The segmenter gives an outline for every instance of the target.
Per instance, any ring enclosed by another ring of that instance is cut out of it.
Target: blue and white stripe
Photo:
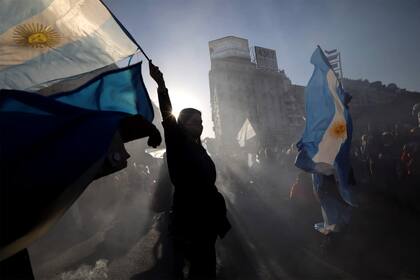
[[[318,47],[313,54],[311,58],[311,62],[315,67],[313,74],[305,90],[306,126],[302,137],[297,145],[299,152],[295,164],[298,167],[308,172],[329,175],[334,174],[339,182],[339,186],[340,192],[344,200],[350,204],[354,205],[349,183],[350,177],[350,150],[352,130],[352,124],[350,115],[347,107],[345,103],[346,94],[321,49]]]
[[[35,90],[49,85],[53,82],[103,67],[125,58],[136,52],[137,46],[126,34],[101,2],[97,0],[6,0],[2,5],[0,15],[2,19],[0,26],[0,88],[27,90]],[[38,24],[52,28],[59,36],[59,40],[55,45],[36,48],[29,45],[16,44],[16,27]]]

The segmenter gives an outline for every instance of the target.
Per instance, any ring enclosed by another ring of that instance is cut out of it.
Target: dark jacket
[[[231,227],[226,217],[226,205],[223,197],[218,191],[215,185],[216,177],[216,171],[215,166],[212,160],[200,143],[196,143],[190,136],[186,134],[178,124],[172,115],[164,119],[163,123],[167,153],[167,160],[170,177],[175,190],[172,209],[173,211],[173,232],[177,235],[181,235],[187,237],[210,234],[212,235],[217,234],[222,238]]]

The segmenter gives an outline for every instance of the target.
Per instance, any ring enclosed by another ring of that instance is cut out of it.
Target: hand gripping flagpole
[[[118,19],[108,7],[102,0],[99,0],[105,8],[106,8],[113,18],[124,32],[129,38],[137,47],[140,51],[150,63],[151,60],[150,59],[138,43],[134,38],[128,31],[125,27]]]

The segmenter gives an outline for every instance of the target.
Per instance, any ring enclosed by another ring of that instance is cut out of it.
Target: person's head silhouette
[[[193,108],[184,108],[179,114],[177,122],[193,139],[199,141],[203,130],[201,114],[201,112]]]

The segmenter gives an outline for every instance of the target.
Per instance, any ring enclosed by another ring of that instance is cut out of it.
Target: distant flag
[[[0,89],[35,90],[48,86],[63,79],[98,69],[123,59],[135,53],[138,47],[131,37],[99,0],[82,0],[78,1],[68,0],[7,0],[2,2],[0,13]]]
[[[239,131],[237,136],[237,140],[239,144],[240,147],[244,147],[246,144],[246,142],[256,136],[256,135],[255,131],[250,122],[247,118]]]
[[[345,103],[347,93],[345,93],[339,81],[330,66],[327,59],[319,46],[312,55],[311,62],[315,67],[313,74],[305,90],[306,126],[302,137],[297,146],[299,150],[295,165],[305,171],[317,174],[323,174],[328,175],[334,172],[338,180],[340,193],[345,201],[352,205],[353,204],[352,195],[350,184],[350,150],[352,131],[352,124],[350,115],[346,104]]]
[[[332,63],[331,66],[333,70],[334,70],[339,67],[339,64],[337,63]]]
[[[337,54],[330,56],[327,57],[329,61],[330,61],[334,60],[338,58],[339,54],[337,52]]]
[[[325,58],[329,63],[334,71],[338,78],[341,79],[343,78],[342,67],[341,60],[341,56],[337,49],[335,49],[328,51],[329,50],[324,50],[324,51],[327,55]]]
[[[34,240],[42,235],[61,217],[94,178],[120,170],[126,166],[126,160],[129,156],[122,145],[124,140],[120,133],[122,124],[127,120],[138,120],[138,114],[151,123],[153,119],[153,108],[141,77],[141,63],[126,68],[114,70],[101,74],[77,89],[48,96],[18,90],[0,90],[0,245],[0,261],[27,247]]]
[[[156,158],[163,159],[166,152],[166,148],[148,148],[144,151],[148,154],[154,158]]]
[[[338,49],[335,49],[331,50],[325,50],[325,53],[328,55],[332,54],[338,51],[336,50]]]

